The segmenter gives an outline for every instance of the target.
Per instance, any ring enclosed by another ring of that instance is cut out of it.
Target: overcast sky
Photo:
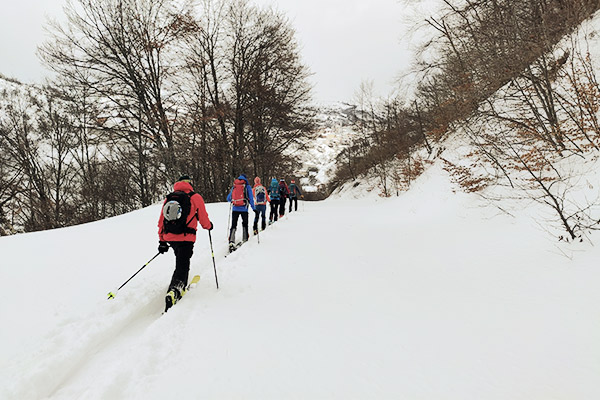
[[[377,95],[386,96],[394,89],[395,79],[410,64],[410,54],[403,42],[406,11],[404,2],[399,0],[253,0],[260,5],[272,5],[288,16],[297,33],[303,59],[313,73],[311,80],[314,86],[314,100],[318,102],[351,101],[362,81],[372,81]],[[46,72],[36,56],[36,49],[44,40],[43,28],[48,17],[61,19],[64,0],[8,0],[3,2],[0,14],[0,73],[27,82],[41,82]]]

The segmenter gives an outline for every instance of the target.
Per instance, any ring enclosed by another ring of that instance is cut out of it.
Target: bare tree
[[[293,29],[283,16],[271,10],[262,10],[245,1],[223,2],[225,1],[202,1],[202,12],[196,35],[190,38],[187,64],[190,77],[189,81],[194,83],[194,95],[188,109],[193,110],[193,137],[198,143],[188,143],[190,148],[201,153],[204,167],[196,166],[209,186],[222,198],[229,189],[232,178],[242,172],[265,176],[283,172],[291,163],[284,154],[286,149],[298,139],[306,135],[312,127],[311,114],[305,103],[309,100],[310,88],[307,83],[308,69],[301,63]]]
[[[178,101],[173,83],[178,66],[177,48],[180,41],[193,32],[194,25],[190,6],[187,2],[175,9],[174,2],[166,0],[77,0],[68,2],[65,8],[68,23],[63,27],[56,23],[51,25],[52,39],[40,49],[41,56],[52,69],[67,80],[87,87],[90,93],[103,103],[105,112],[119,119],[119,124],[111,126],[113,135],[121,135],[122,144],[127,144],[138,153],[137,172],[138,199],[143,206],[149,205],[157,197],[149,182],[158,165],[150,165],[145,161],[148,150],[164,165],[167,175],[172,175],[175,167],[175,155],[174,130],[177,123]]]

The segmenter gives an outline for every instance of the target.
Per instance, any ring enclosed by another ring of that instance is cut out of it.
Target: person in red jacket
[[[167,252],[170,246],[174,251],[176,259],[175,269],[169,287],[166,298],[166,311],[181,298],[188,282],[190,263],[196,238],[196,230],[198,223],[206,230],[213,230],[213,225],[208,216],[202,196],[198,193],[194,193],[190,177],[185,175],[180,177],[174,185],[172,193],[168,195],[164,202],[158,222],[159,245],[158,250],[161,254]]]

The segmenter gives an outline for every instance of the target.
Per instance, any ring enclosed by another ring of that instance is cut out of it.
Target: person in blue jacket
[[[242,241],[246,242],[249,236],[248,223],[248,206],[250,205],[253,211],[255,210],[254,197],[253,199],[252,188],[249,183],[248,179],[245,174],[241,174],[234,182],[234,184],[227,197],[227,201],[232,203],[232,223],[229,235],[229,244],[230,248],[235,247],[235,234],[239,217],[242,217],[242,229],[243,227]]]

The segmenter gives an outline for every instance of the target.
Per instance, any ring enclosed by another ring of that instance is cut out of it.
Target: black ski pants
[[[291,214],[292,210],[292,203],[296,204],[294,210],[297,211],[298,209],[298,201],[297,197],[290,197],[289,211]]]
[[[280,202],[279,215],[282,216],[285,214],[285,208],[286,198],[284,197],[283,196],[280,200]]]
[[[175,268],[169,288],[170,289],[175,287],[181,290],[187,286],[190,266],[190,260],[193,254],[193,250],[194,242],[178,241],[173,241],[169,243],[175,254],[176,262]]]
[[[249,219],[248,215],[248,211],[232,211],[232,223],[231,227],[230,232],[229,242],[235,242],[235,233],[239,217],[242,217],[243,239],[241,240],[245,241],[249,238],[248,229],[248,223]]]
[[[270,206],[270,210],[269,221],[273,221],[273,222],[278,220],[278,219],[279,199],[271,199]]]

